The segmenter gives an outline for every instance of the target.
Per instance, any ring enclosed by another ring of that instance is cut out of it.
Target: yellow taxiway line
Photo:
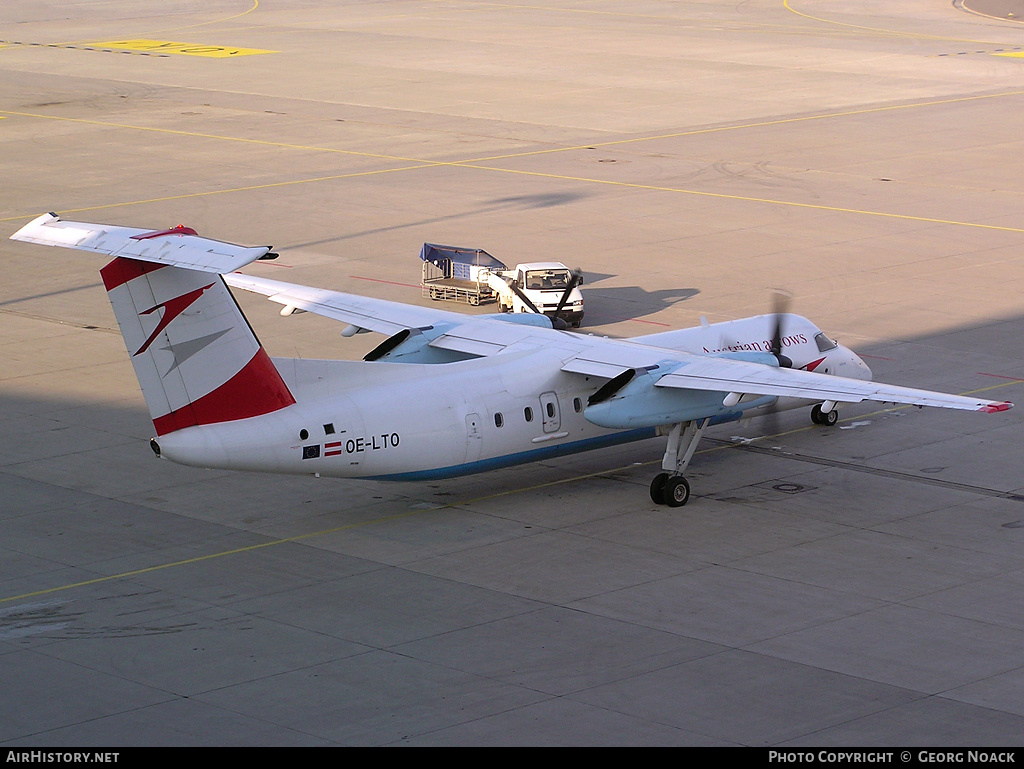
[[[307,178],[220,190],[215,190],[133,201],[124,201],[77,209],[75,211],[93,210],[253,190],[436,167],[459,167],[497,173],[549,178],[575,182],[673,193],[771,205],[999,231],[1024,232],[1024,228],[980,223],[778,199],[720,193],[661,185],[655,185],[514,169],[482,164],[498,160],[508,160],[536,155],[576,151],[598,147],[609,147],[724,131],[732,131],[813,120],[825,120],[865,114],[951,104],[1024,95],[1024,91],[1017,90],[1002,93],[923,101],[914,103],[748,123],[586,144],[450,161],[432,160],[380,153],[366,152],[182,130],[13,111],[0,111],[0,115],[63,121],[211,140],[277,147],[301,151],[320,152],[415,164],[395,168]],[[0,220],[11,221],[31,218],[34,213]]]
[[[662,460],[651,460],[579,475],[525,487],[519,487],[459,501],[440,504],[435,507],[410,511],[279,539],[143,568],[0,598],[0,604],[13,602],[102,583],[131,578],[137,576],[276,546],[304,541],[332,534],[405,519],[446,509],[457,509],[489,500],[528,492],[613,474],[640,467],[656,464]],[[883,409],[841,420],[845,421],[858,420],[912,408],[909,404]],[[1021,380],[1012,380],[959,394],[966,396],[987,392],[1009,386],[1022,384]],[[759,436],[756,440],[769,440],[816,429],[812,424],[804,427],[769,435]],[[733,443],[696,451],[699,456],[733,448]],[[239,530],[258,536],[257,532]]]

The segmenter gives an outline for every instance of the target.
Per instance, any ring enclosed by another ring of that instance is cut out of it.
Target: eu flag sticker
[[[315,445],[311,445],[303,446],[303,460],[315,458],[319,458],[321,454],[321,448],[319,444]]]

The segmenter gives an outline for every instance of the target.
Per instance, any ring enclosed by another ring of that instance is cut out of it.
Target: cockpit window
[[[830,338],[823,332],[819,332],[814,338],[817,345],[818,350],[823,353],[838,348],[838,343]]]

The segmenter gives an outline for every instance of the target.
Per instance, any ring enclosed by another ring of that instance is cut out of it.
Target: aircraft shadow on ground
[[[596,325],[640,318],[656,314],[680,302],[685,301],[699,294],[701,290],[694,288],[675,288],[650,291],[638,286],[606,287],[592,287],[594,283],[606,276],[588,276],[584,288],[585,293],[586,325]]]
[[[449,215],[405,222],[391,226],[361,230],[349,230],[335,237],[279,245],[279,249],[296,249],[316,247],[345,241],[360,237],[436,225],[448,225],[484,214],[506,211],[524,211],[566,205],[587,197],[586,193],[576,192],[566,192],[504,197],[486,201],[478,207]],[[502,259],[501,254],[497,252],[498,245],[485,243],[449,243],[453,236],[450,228],[438,226],[436,236],[431,236],[430,242],[442,243],[470,248],[481,248]],[[555,255],[547,258],[563,261]]]

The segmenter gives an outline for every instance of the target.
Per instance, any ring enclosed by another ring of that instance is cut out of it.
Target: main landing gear
[[[690,497],[690,486],[683,474],[689,463],[708,423],[708,419],[672,424],[669,434],[668,442],[662,463],[663,472],[659,473],[652,481],[650,488],[650,495],[653,502],[671,507],[680,507],[686,504]],[[839,421],[835,402],[826,401],[814,406],[811,411],[811,419],[817,425],[833,426]]]
[[[826,402],[823,404],[818,404],[811,408],[811,419],[814,424],[829,426],[834,426],[838,420],[838,413],[833,404]],[[831,407],[827,411],[822,407],[827,405]]]
[[[686,504],[690,496],[690,486],[683,474],[709,421],[708,419],[672,424],[662,464],[663,472],[658,474],[652,482],[650,489],[651,498],[657,504],[662,504],[672,507],[679,507]]]

